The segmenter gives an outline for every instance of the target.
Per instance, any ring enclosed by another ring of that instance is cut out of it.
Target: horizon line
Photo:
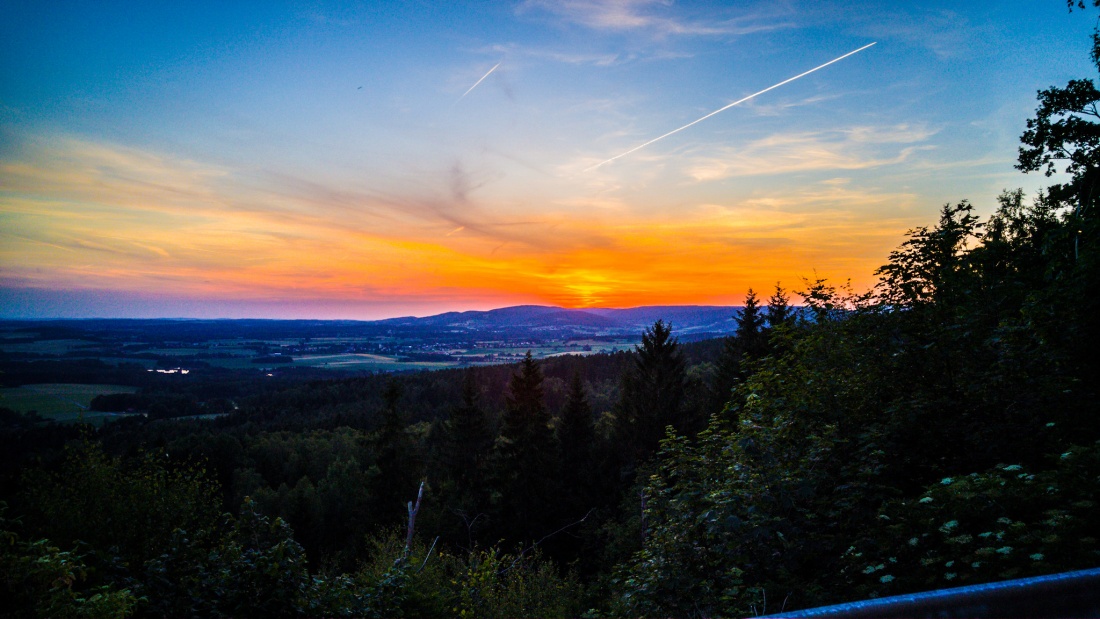
[[[327,322],[378,322],[405,318],[420,319],[432,318],[446,314],[482,313],[519,308],[543,308],[583,312],[593,310],[625,311],[652,308],[744,308],[743,304],[731,305],[709,304],[660,304],[623,307],[609,307],[597,306],[574,308],[553,305],[519,304],[497,307],[485,310],[450,310],[432,314],[420,315],[406,314],[374,319],[350,318],[273,318],[257,316],[237,317],[156,316],[150,317],[116,316],[0,316],[0,321],[9,322],[91,321],[96,320],[126,320],[203,321],[281,321],[285,322],[300,321]],[[804,307],[792,303],[791,307]]]

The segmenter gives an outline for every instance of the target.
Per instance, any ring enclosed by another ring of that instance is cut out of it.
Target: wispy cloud
[[[391,195],[267,173],[241,171],[107,144],[61,139],[23,148],[19,157],[0,162],[0,213],[6,225],[0,236],[1,281],[39,288],[113,290],[145,295],[167,290],[180,298],[271,299],[299,295],[303,298],[432,300],[438,297],[538,301],[569,305],[734,302],[747,284],[762,289],[779,278],[795,282],[794,263],[826,273],[868,274],[911,221],[904,220],[913,197],[865,190],[839,179],[722,204],[689,205],[673,215],[639,212],[619,188],[578,188],[537,204],[480,195],[493,173],[459,161],[438,171],[435,186]],[[918,139],[920,128],[888,127],[878,132],[859,128],[846,132],[850,144],[873,144],[879,139]],[[898,209],[896,218],[874,214],[888,207]],[[728,291],[714,286],[715,281],[731,281]]]
[[[990,28],[976,26],[954,11],[943,9],[929,9],[912,6],[899,5],[897,9],[884,14],[876,14],[876,21],[867,21],[863,26],[863,31],[876,38],[900,40],[912,45],[928,49],[941,59],[955,58],[973,53],[976,40],[984,39],[991,35]]]
[[[20,157],[0,162],[0,211],[7,225],[0,249],[0,260],[12,270],[47,270],[74,285],[127,270],[136,276],[121,286],[141,286],[152,274],[216,272],[222,284],[259,289],[311,282],[324,289],[334,279],[374,281],[410,279],[441,271],[455,271],[505,241],[515,252],[553,252],[574,244],[604,245],[602,235],[580,229],[558,235],[554,232],[569,223],[561,214],[509,211],[507,204],[487,207],[475,200],[476,191],[493,178],[482,171],[470,171],[460,160],[438,173],[434,191],[430,183],[402,194],[385,194],[271,173],[216,167],[121,146],[67,139],[51,139],[23,148]],[[57,247],[79,252],[84,260],[59,255]],[[446,235],[461,227],[463,234]]]
[[[490,45],[470,50],[476,53],[514,58],[525,58],[574,65],[610,66],[638,58],[636,54],[621,52],[587,52],[575,50],[563,50],[509,42]]]
[[[677,35],[684,36],[701,35],[708,36],[727,35],[743,35],[776,30],[792,26],[790,22],[756,15],[741,16],[724,19],[695,19],[677,14],[672,3],[662,0],[526,0],[517,8],[520,13],[542,11],[567,22],[598,30],[625,31],[645,31],[660,36]]]
[[[899,125],[890,127],[858,127],[837,131],[778,134],[754,141],[742,147],[728,146],[720,148],[716,154],[688,158],[686,173],[696,181],[709,181],[738,176],[751,176],[813,171],[846,170],[857,170],[897,164],[907,160],[917,151],[932,147],[918,144],[935,134],[935,130],[920,126]]]
[[[744,106],[758,116],[778,116],[797,108],[813,106],[825,102],[840,99],[847,95],[841,93],[818,95],[796,99],[783,98],[773,101],[763,101],[759,99],[753,99]]]

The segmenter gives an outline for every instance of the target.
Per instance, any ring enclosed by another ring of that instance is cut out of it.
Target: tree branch
[[[514,561],[507,567],[499,571],[498,574],[503,574],[512,568],[522,559],[524,555],[547,539],[551,537],[583,522],[595,511],[594,507],[587,512],[585,516],[578,520],[568,524],[546,535],[519,553]]]
[[[411,545],[415,527],[415,520],[420,508],[425,483],[423,480],[420,484],[415,504],[411,501],[408,502],[408,523],[405,550],[406,558],[411,551]]]
[[[424,569],[439,539],[438,535],[434,540],[427,553],[421,565],[416,572],[418,574]]]

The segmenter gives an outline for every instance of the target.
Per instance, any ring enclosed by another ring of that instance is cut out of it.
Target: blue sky
[[[931,224],[942,204],[968,198],[987,214],[1004,188],[1037,190],[1047,179],[1013,170],[1019,135],[1034,109],[1036,90],[1096,73],[1087,56],[1095,12],[1068,12],[1062,1],[937,3],[825,2],[695,3],[620,0],[498,3],[19,3],[6,9],[0,34],[0,316],[149,316],[369,318],[528,303],[586,306],[740,302],[748,288],[798,287],[800,277],[818,275],[869,287],[874,269],[912,226]],[[874,41],[875,46],[594,170],[589,168],[739,99]]]

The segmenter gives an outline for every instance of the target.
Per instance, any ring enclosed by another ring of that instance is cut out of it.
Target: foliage
[[[636,347],[637,357],[633,366],[623,377],[622,396],[616,411],[617,430],[628,457],[642,461],[655,453],[666,426],[671,425],[683,433],[698,430],[696,420],[685,417],[683,406],[686,388],[686,368],[677,340],[672,337],[672,327],[659,320],[643,333],[641,345]]]
[[[56,471],[33,470],[27,473],[25,499],[34,533],[64,544],[86,543],[95,550],[116,553],[124,567],[135,568],[162,552],[176,528],[191,529],[216,519],[219,513],[220,494],[218,486],[207,478],[203,466],[173,462],[163,452],[145,452],[129,463],[106,454],[99,445],[86,439],[66,449],[64,460]]]
[[[101,619],[119,619],[130,616],[139,601],[129,589],[116,589],[113,585],[88,586],[89,569],[80,555],[67,551],[62,551],[46,539],[26,541],[10,529],[3,512],[5,506],[0,506],[0,595],[5,601],[4,615],[36,615],[46,617],[81,617]]]
[[[645,490],[648,534],[641,550],[616,570],[617,609],[623,614],[703,616],[760,613],[766,596],[772,610],[833,602],[840,598],[893,593],[1084,566],[1095,562],[1093,526],[1087,514],[1096,498],[1092,451],[1070,447],[1068,441],[1096,440],[1098,431],[1081,417],[1092,417],[1091,359],[1066,333],[1085,333],[1091,319],[1056,302],[1077,291],[1074,277],[1050,278],[1052,273],[1083,268],[1066,259],[1064,230],[1069,224],[1044,196],[1025,207],[1019,193],[1002,196],[998,214],[982,224],[967,203],[945,207],[937,227],[917,229],[881,270],[882,280],[874,295],[853,295],[819,280],[808,282],[804,296],[814,319],[786,332],[784,347],[753,365],[724,412],[693,442],[669,434]],[[1043,454],[1063,452],[1069,460],[1052,467]],[[947,563],[981,566],[969,571],[944,569]],[[1002,537],[994,547],[982,535]]]
[[[1052,87],[1038,92],[1039,105],[1035,117],[1027,120],[1027,130],[1022,134],[1017,168],[1025,172],[1042,171],[1047,176],[1052,176],[1058,170],[1060,162],[1066,166],[1061,170],[1073,176],[1069,183],[1057,183],[1050,186],[1049,192],[1056,200],[1076,203],[1079,209],[1091,209],[1100,198],[1096,191],[1100,161],[1100,114],[1096,107],[1100,94],[1091,79],[1069,80],[1065,88]],[[1100,30],[1094,31],[1091,60],[1100,69]]]
[[[468,370],[464,376],[461,402],[452,407],[449,419],[433,427],[433,437],[436,441],[434,464],[429,475],[435,495],[440,499],[435,501],[437,520],[433,525],[438,532],[451,541],[472,545],[474,536],[481,527],[487,524],[486,518],[478,516],[490,510],[489,491],[491,457],[496,434],[495,429],[481,403],[482,394],[474,370]]]
[[[765,417],[753,408],[758,398],[750,398],[750,411],[739,430],[730,429],[715,418],[694,444],[670,433],[663,444],[659,469],[650,479],[645,490],[647,533],[643,548],[626,564],[619,566],[614,582],[619,613],[636,616],[703,616],[760,614],[769,592],[780,601],[796,593],[802,606],[819,599],[812,556],[820,543],[817,520],[827,508],[817,490],[824,474],[819,468],[835,440],[826,426],[817,435],[793,418],[767,428],[757,425]]]
[[[773,295],[768,299],[766,320],[769,328],[774,329],[788,325],[794,317],[795,310],[790,304],[790,299],[785,289],[777,281]]]
[[[1074,446],[1057,456],[1055,468],[1032,471],[1019,464],[1000,465],[983,472],[943,479],[927,487],[920,498],[895,499],[885,504],[877,516],[883,525],[869,530],[871,535],[859,538],[844,554],[847,575],[853,590],[870,598],[899,592],[961,585],[1094,567],[1100,559],[1100,528],[1094,516],[1097,505],[1095,481],[1100,475],[1100,446],[1096,444],[1085,447]]]
[[[951,308],[958,299],[948,298],[950,294],[965,293],[969,283],[962,280],[973,274],[965,262],[969,244],[980,237],[978,218],[972,214],[973,207],[964,200],[955,206],[944,205],[938,225],[930,230],[924,226],[908,232],[909,239],[901,247],[890,254],[890,262],[876,271],[880,277],[878,302],[892,309],[907,309],[924,303]]]
[[[589,460],[595,440],[594,422],[591,409],[582,379],[577,372],[570,383],[569,396],[557,428],[557,433],[562,450],[563,464],[572,465],[579,469]]]
[[[528,352],[517,373],[513,375],[509,387],[510,391],[499,437],[496,444],[493,465],[496,509],[505,538],[516,542],[538,539],[552,531],[559,517],[553,503],[558,491],[559,446],[550,424],[551,418],[543,401],[543,376],[538,364]]]
[[[451,616],[496,618],[521,617],[567,617],[576,616],[579,588],[573,576],[560,577],[553,565],[540,559],[537,552],[511,554],[492,549],[472,551],[457,564],[458,569],[454,583],[458,588],[458,600]]]
[[[763,331],[767,318],[761,311],[755,292],[750,287],[746,296],[744,306],[739,315],[735,317],[737,328],[735,334],[745,355],[751,358],[756,358],[764,354],[766,347],[766,338]]]
[[[376,605],[366,610],[367,616],[400,617],[560,617],[575,616],[578,606],[580,589],[573,575],[560,576],[553,564],[543,559],[537,549],[511,554],[494,547],[453,553],[417,541],[406,551],[403,537],[396,530],[371,538],[372,559],[354,576],[358,583],[367,583]]]

